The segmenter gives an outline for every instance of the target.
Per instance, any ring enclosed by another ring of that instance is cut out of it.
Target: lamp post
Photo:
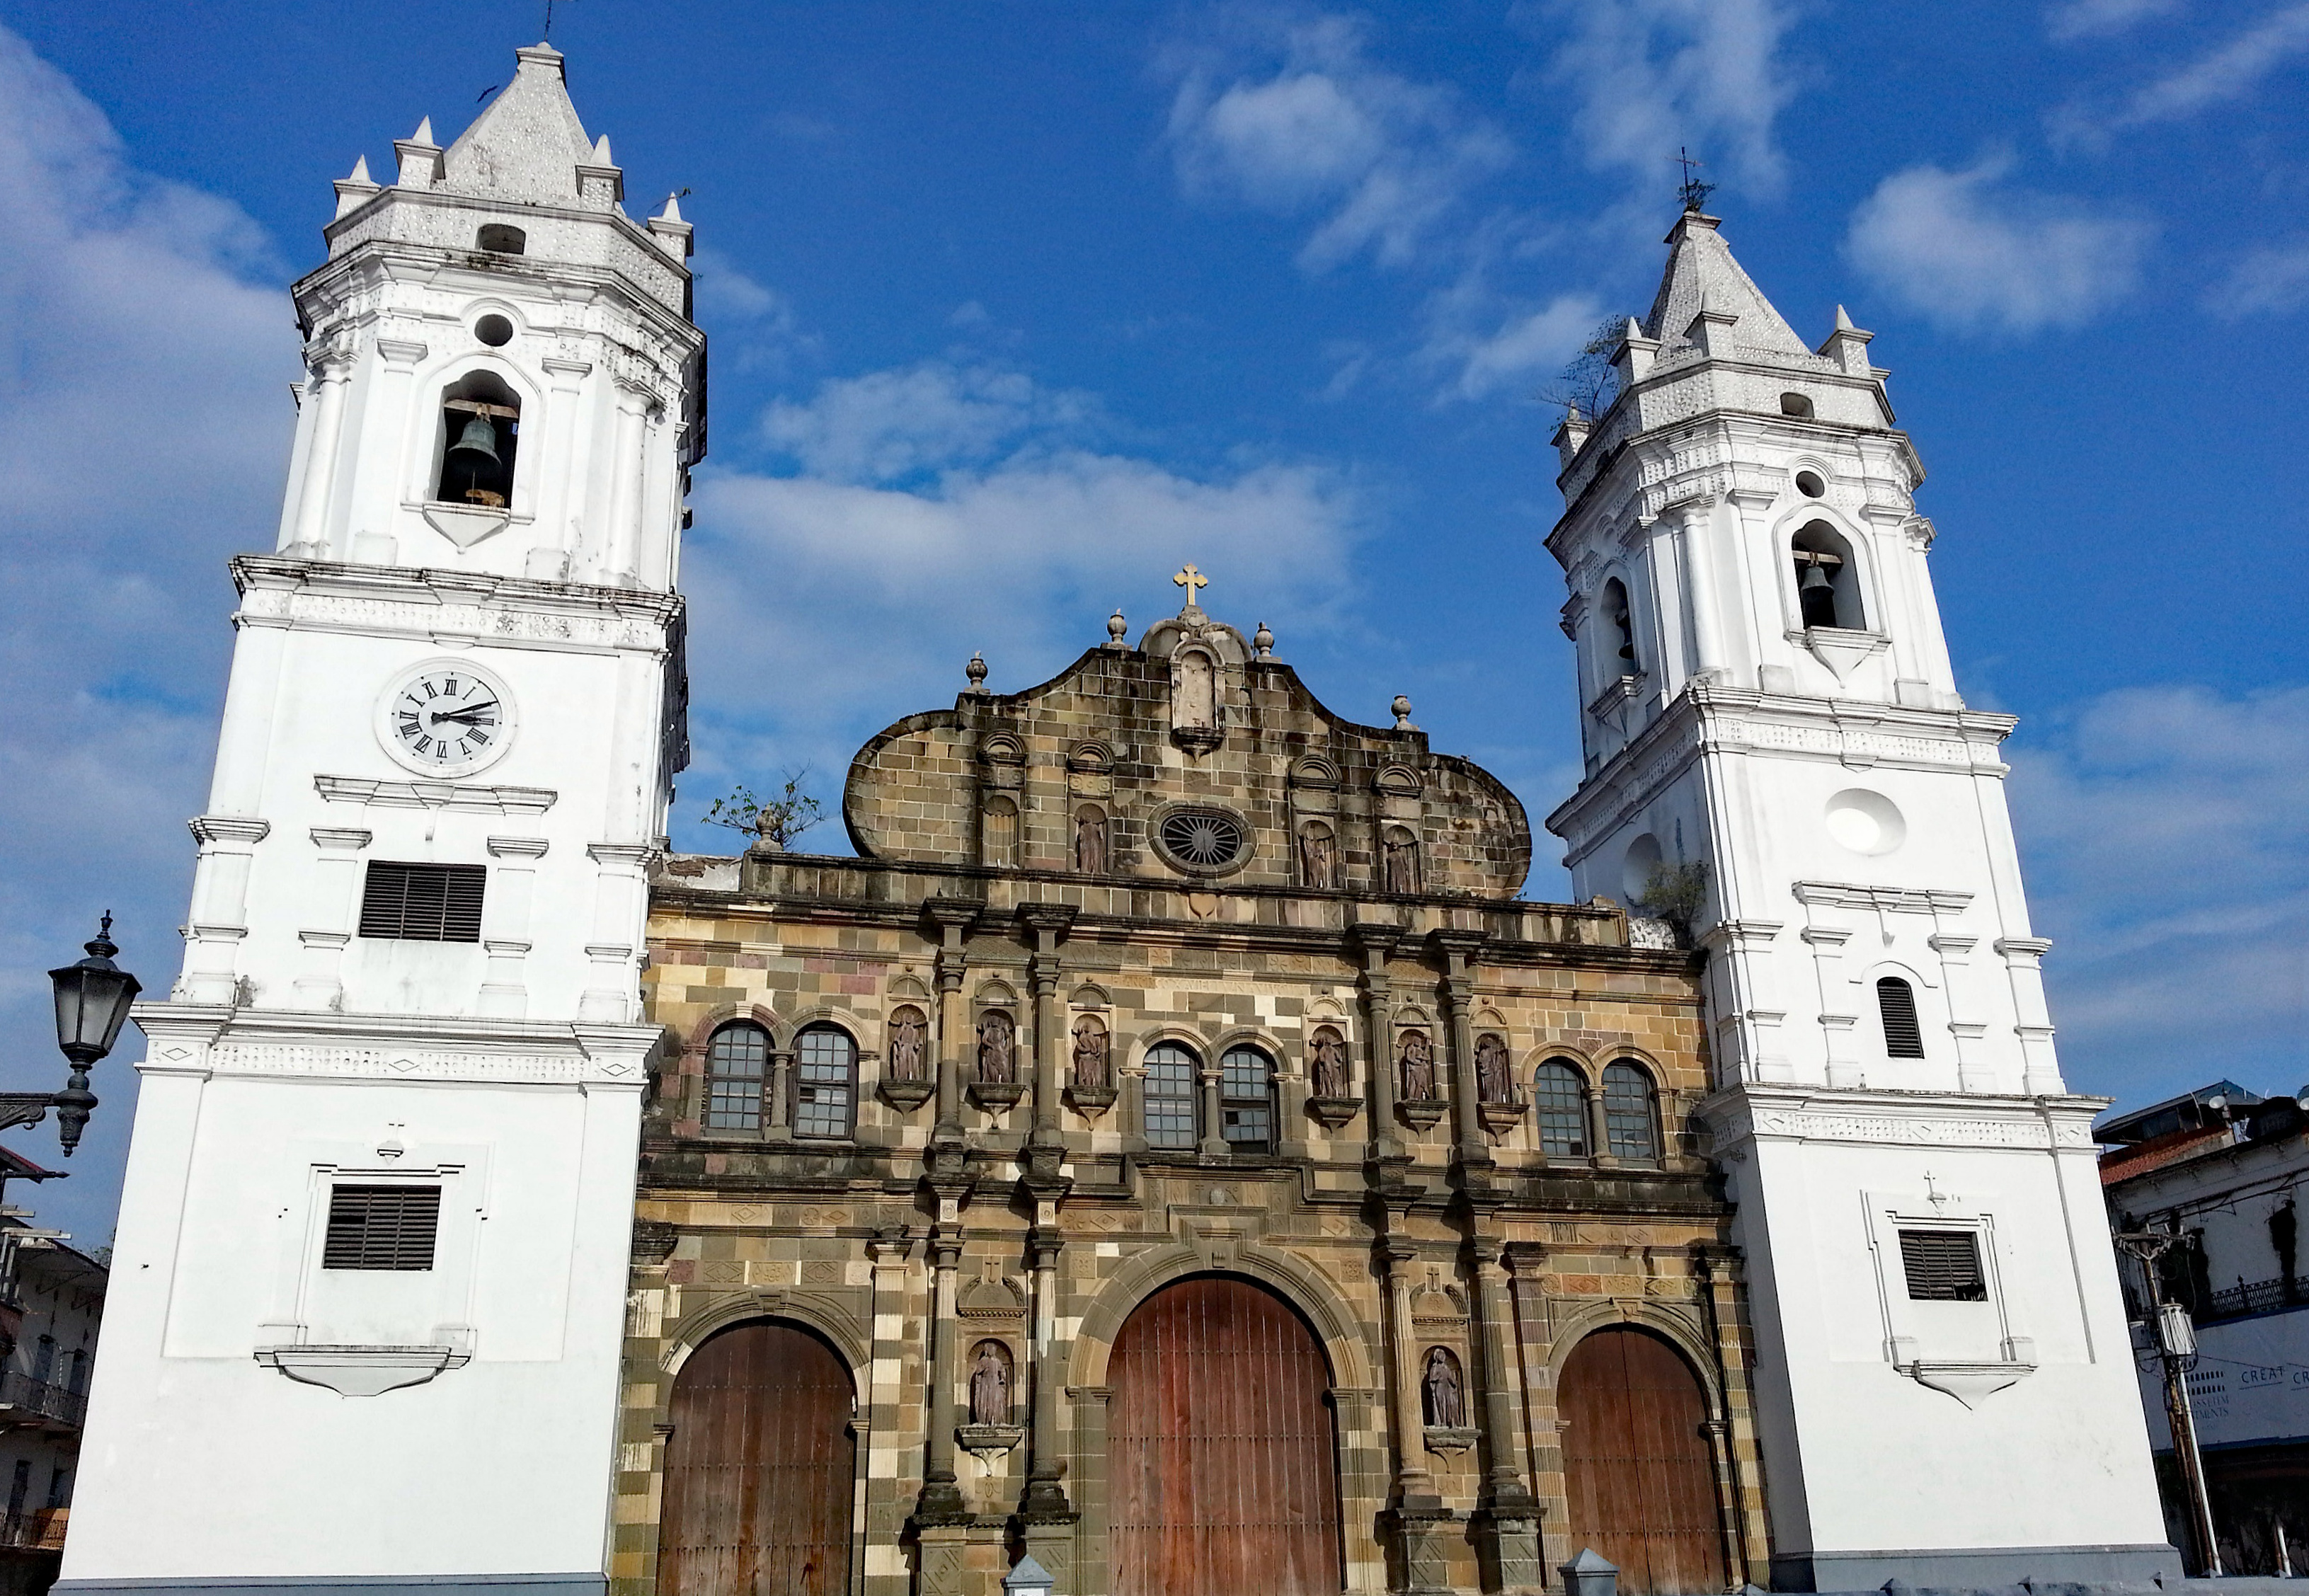
[[[2184,1241],[2179,1234],[2160,1231],[2115,1232],[2114,1244],[2139,1262],[2149,1298],[2147,1317],[2152,1344],[2149,1354],[2161,1360],[2168,1424],[2188,1505],[2192,1537],[2198,1542],[2202,1575],[2217,1578],[2223,1574],[2186,1375],[2199,1359],[2195,1327],[2185,1305],[2165,1300],[2157,1261],[2167,1249]]]
[[[0,1092],[0,1130],[41,1123],[50,1107],[56,1109],[60,1140],[66,1157],[72,1154],[99,1100],[90,1089],[89,1068],[109,1053],[142,983],[111,961],[118,950],[108,936],[113,917],[105,913],[98,938],[84,945],[89,958],[48,972],[54,990],[58,1046],[72,1065],[65,1089],[55,1093]]]

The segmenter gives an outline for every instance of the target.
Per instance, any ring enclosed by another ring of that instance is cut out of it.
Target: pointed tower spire
[[[422,118],[419,126],[411,142],[425,145],[432,145],[437,142],[428,115]]]
[[[398,186],[409,188],[430,189],[439,185],[444,174],[444,152],[436,142],[429,116],[423,118],[411,138],[396,142],[395,147],[399,160]]]
[[[1691,332],[1694,319],[1704,310],[1724,319],[1719,325],[1728,335],[1713,341],[1709,352],[1719,358],[1736,346],[1744,357],[1768,359],[1785,355],[1809,356],[1811,351],[1739,265],[1719,231],[1720,219],[1691,210],[1681,215],[1665,240],[1671,251],[1645,332],[1662,341],[1665,354],[1699,340]]]
[[[693,228],[683,218],[677,194],[669,194],[662,211],[647,223],[648,229],[669,255],[677,260],[686,260],[691,252]]]
[[[333,185],[337,196],[336,217],[341,218],[358,209],[381,190],[381,186],[371,178],[365,154],[357,158],[356,165],[349,177],[338,180]]]

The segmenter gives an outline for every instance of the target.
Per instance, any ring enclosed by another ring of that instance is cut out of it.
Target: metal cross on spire
[[[1699,181],[1695,174],[1704,164],[1689,155],[1688,147],[1680,146],[1678,156],[1672,158],[1682,169],[1682,180],[1679,186],[1679,193],[1685,212],[1698,212],[1702,210],[1708,198],[1718,185]]]
[[[554,9],[558,0],[544,0],[544,30],[543,37],[544,42],[549,43]]]
[[[1198,608],[1197,590],[1208,585],[1208,578],[1200,573],[1196,565],[1189,563],[1179,573],[1174,574],[1173,582],[1186,590],[1188,608]]]

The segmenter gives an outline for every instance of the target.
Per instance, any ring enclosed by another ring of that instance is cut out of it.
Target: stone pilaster
[[[1057,944],[1075,916],[1070,906],[1054,904],[1022,904],[1018,912],[1033,940],[1030,976],[1032,990],[1033,1037],[1033,1116],[1028,1144],[1030,1166],[1037,1178],[1054,1178],[1065,1147],[1061,1131],[1059,1054],[1061,1028],[1057,1016],[1057,993],[1061,970]]]
[[[929,1358],[929,1413],[923,1486],[915,1516],[924,1533],[925,1592],[931,1588],[926,1576],[930,1556],[927,1536],[931,1526],[966,1524],[972,1516],[958,1485],[956,1465],[956,1400],[957,1347],[956,1274],[963,1245],[958,1212],[964,1185],[942,1185],[938,1193],[938,1220],[930,1240],[935,1282]]]
[[[933,898],[925,904],[925,914],[940,935],[934,970],[938,991],[938,1114],[931,1139],[930,1165],[944,1174],[959,1176],[963,1166],[961,1152],[964,1140],[961,1121],[961,1103],[971,1027],[963,989],[968,962],[965,941],[980,906],[965,901]]]
[[[1400,934],[1394,927],[1358,926],[1353,928],[1353,942],[1363,966],[1359,977],[1359,992],[1362,1006],[1367,1089],[1370,1094],[1371,1156],[1382,1163],[1401,1159],[1405,1153],[1395,1126],[1395,1079],[1391,1057],[1393,998],[1387,961]]]
[[[1481,1120],[1481,1092],[1474,1051],[1472,966],[1484,936],[1479,933],[1440,931],[1430,934],[1429,943],[1446,967],[1441,994],[1450,1052],[1456,1156],[1470,1186],[1485,1185],[1494,1165]]]
[[[1526,1452],[1516,1404],[1519,1368],[1507,1270],[1496,1243],[1478,1239],[1474,1259],[1476,1334],[1483,1370],[1483,1423],[1489,1463],[1483,1487],[1478,1526],[1482,1533],[1485,1589],[1518,1596],[1542,1590],[1545,1581],[1539,1543],[1539,1509],[1521,1464]]]

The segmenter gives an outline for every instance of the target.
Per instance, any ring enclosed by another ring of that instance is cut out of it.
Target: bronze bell
[[[1800,580],[1800,591],[1805,592],[1827,591],[1832,591],[1832,582],[1824,568],[1819,563],[1808,563]]]
[[[463,463],[477,475],[484,469],[493,470],[502,465],[495,443],[495,427],[487,417],[476,414],[470,418],[457,440],[449,452],[450,456],[480,456],[488,462],[485,469],[478,460],[470,459]]]

